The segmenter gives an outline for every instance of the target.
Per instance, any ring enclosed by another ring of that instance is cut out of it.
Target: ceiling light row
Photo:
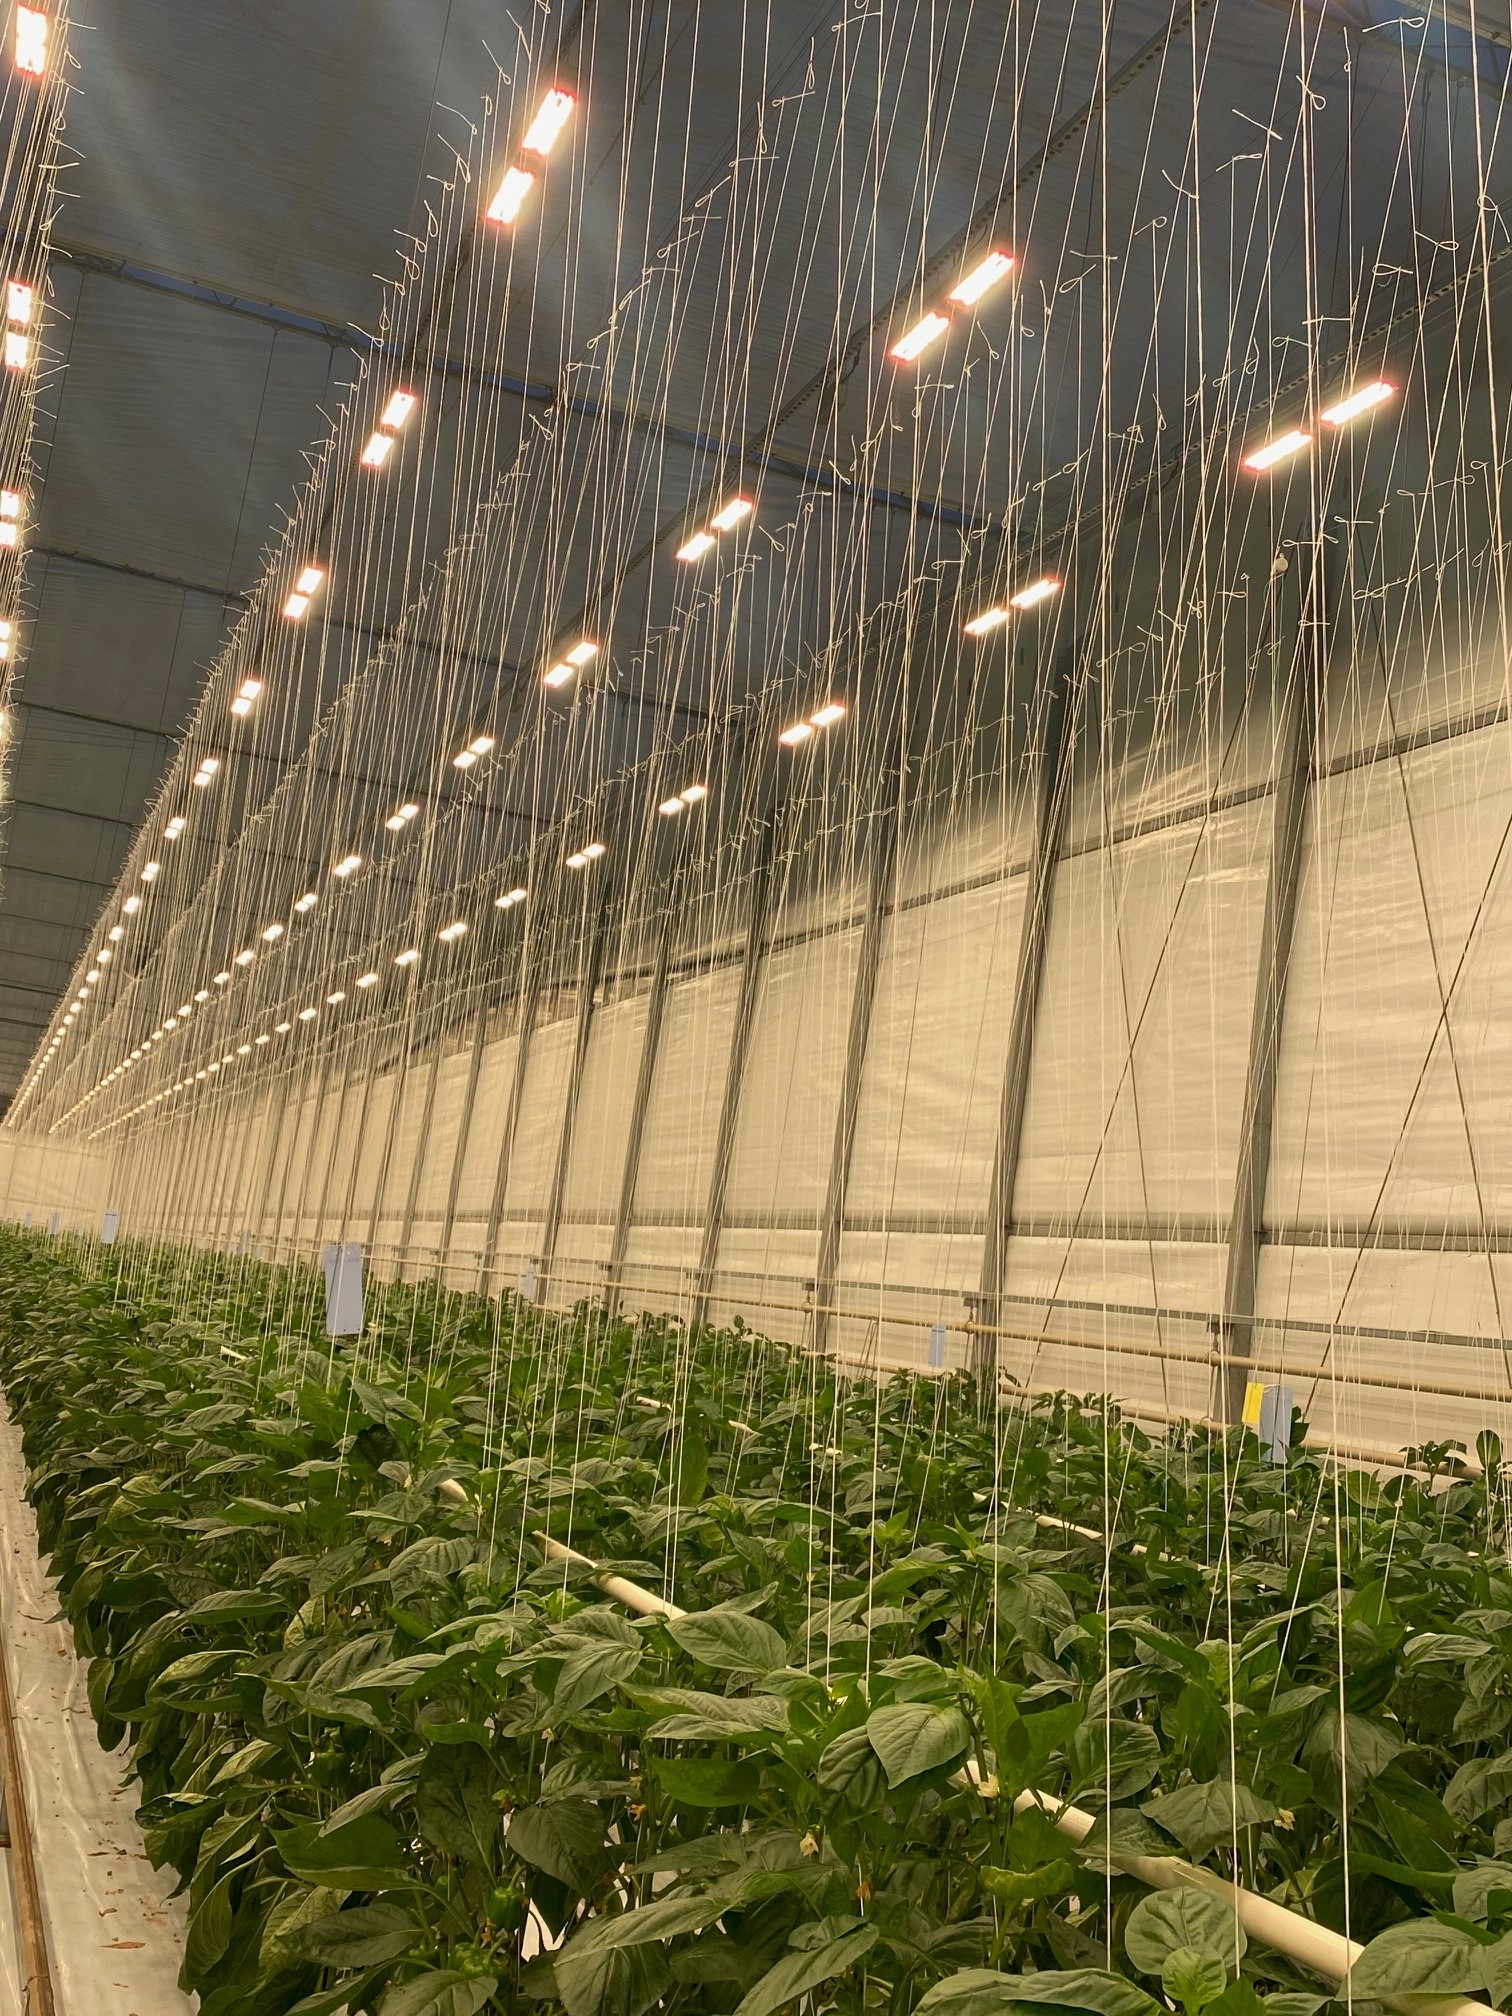
[[[807,741],[818,731],[826,730],[843,719],[847,711],[845,705],[837,701],[831,701],[822,706],[808,717],[791,724],[780,732],[778,739],[781,744],[788,747],[795,747]]]
[[[313,598],[325,579],[325,569],[312,563],[306,565],[297,576],[295,584],[284,605],[282,613],[285,619],[292,621],[302,620],[307,613]]]
[[[542,165],[552,150],[575,109],[576,98],[567,91],[554,88],[547,92],[521,143],[521,153],[532,157],[530,165],[520,162],[512,163],[506,171],[486,212],[489,221],[503,225],[515,224],[526,198],[537,182]]]
[[[595,640],[583,638],[567,652],[542,675],[543,684],[550,688],[556,689],[565,685],[597,654],[598,646]]]
[[[1333,429],[1340,429],[1392,399],[1398,389],[1385,379],[1376,379],[1357,386],[1320,411],[1317,422]],[[1263,473],[1308,447],[1313,439],[1312,433],[1300,426],[1287,430],[1244,456],[1241,464],[1250,473]]]
[[[713,516],[706,527],[695,532],[676,550],[675,558],[684,563],[696,562],[715,546],[720,534],[732,530],[749,516],[754,509],[753,500],[738,494],[726,502]]]
[[[400,389],[392,394],[359,458],[363,467],[376,470],[384,466],[401,430],[418,402],[416,394]]]
[[[995,248],[982,257],[962,277],[946,299],[957,308],[974,308],[987,293],[1008,276],[1015,263],[1012,254]],[[950,313],[934,310],[926,313],[889,347],[888,355],[897,362],[912,363],[948,332],[951,325]]]
[[[964,623],[963,628],[966,634],[975,637],[984,636],[1008,622],[1013,611],[1025,612],[1052,598],[1060,592],[1062,583],[1054,577],[1043,576],[1010,595],[1006,605],[992,605]]]

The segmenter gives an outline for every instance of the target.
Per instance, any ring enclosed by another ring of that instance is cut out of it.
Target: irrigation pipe
[[[588,1557],[546,1534],[538,1533],[533,1535],[548,1560],[557,1560],[587,1568],[593,1581],[605,1594],[640,1614],[675,1620],[688,1615],[685,1610],[624,1577],[604,1572]]]
[[[1196,1887],[1216,1896],[1232,1908],[1239,1923],[1254,1938],[1314,1972],[1343,1984],[1366,1947],[1289,1909],[1180,1858],[1107,1854],[1108,1863],[1153,1888]],[[1020,1794],[1013,1803],[1016,1814],[1037,1808],[1051,1817],[1058,1830],[1080,1844],[1095,1825],[1093,1814],[1032,1788]],[[1488,2016],[1487,2005],[1462,1996],[1415,1994],[1373,1997],[1407,2016]]]

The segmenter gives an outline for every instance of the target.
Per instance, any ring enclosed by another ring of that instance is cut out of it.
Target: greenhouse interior
[[[0,0],[5,246],[0,498],[0,2016],[1479,2016],[1512,2009],[1512,800],[1512,0]]]

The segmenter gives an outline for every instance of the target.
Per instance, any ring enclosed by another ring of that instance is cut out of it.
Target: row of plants
[[[535,2005],[571,2016],[767,2016],[800,2002],[849,2015],[1027,2016],[1047,2008],[1104,2016],[1316,2016],[1336,1986],[1249,1942],[1223,1902],[1192,1889],[1151,1892],[1117,1866],[1125,1855],[1184,1856],[1369,1944],[1351,1999],[1451,1990],[1507,2007],[1512,1984],[1512,1576],[1500,1448],[1482,1437],[1483,1475],[1449,1483],[1326,1467],[1300,1445],[1277,1467],[1245,1432],[1147,1435],[1107,1404],[987,1398],[967,1379],[861,1380],[751,1336],[390,1287],[364,1339],[335,1346],[315,1330],[305,1278],[236,1261],[126,1248],[103,1253],[0,1230],[0,1377],[30,1465],[30,1493],[106,1746],[124,1745],[150,1856],[180,1873],[190,1913],[182,1978],[208,2016],[468,2016]],[[545,1534],[672,1600],[685,1615],[642,1616],[608,1599],[584,1567],[543,1556]],[[1097,1818],[1079,1846],[1025,1792],[1072,1798]]]

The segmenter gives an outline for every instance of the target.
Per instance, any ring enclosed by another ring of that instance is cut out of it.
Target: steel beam
[[[569,1077],[564,1096],[562,1120],[538,1262],[538,1292],[544,1297],[554,1262],[580,1092],[602,970],[603,952],[608,930],[610,884],[605,881],[588,943]]]
[[[629,1123],[619,1197],[604,1290],[604,1307],[611,1320],[617,1312],[622,1286],[622,1276],[631,1228],[646,1120],[659,1050],[672,944],[675,906],[670,896],[663,913],[649,991],[646,1025]]]
[[[1256,1290],[1274,1120],[1277,1066],[1286,988],[1294,936],[1303,837],[1321,694],[1327,660],[1327,550],[1321,543],[1293,589],[1283,554],[1272,567],[1268,620],[1272,691],[1281,708],[1276,748],[1270,856],[1251,1027],[1248,1065],[1218,1339],[1227,1360],[1247,1358],[1252,1351]],[[1243,1363],[1218,1363],[1213,1376],[1213,1412],[1219,1420],[1240,1419],[1248,1373]]]
[[[703,1233],[690,1315],[690,1326],[696,1330],[706,1323],[724,1216],[725,1203],[747,1061],[765,957],[778,851],[778,828],[782,815],[777,813],[764,829],[752,880],[751,909],[742,956],[740,988],[728,1060],[705,1211]]]
[[[998,1360],[996,1330],[1000,1319],[1013,1205],[1053,893],[1070,795],[1076,708],[1072,693],[1079,696],[1078,647],[1074,642],[1057,653],[1043,712],[1035,791],[1033,834],[1024,913],[1010,1014],[1007,1050],[976,1311],[981,1329],[973,1334],[971,1362],[979,1377],[991,1374]]]
[[[890,804],[883,813],[883,831],[874,857],[852,995],[845,1064],[833,1138],[832,1151],[815,1276],[813,1344],[817,1354],[829,1352],[836,1277],[838,1273],[845,1203],[849,1182],[862,1079],[867,1055],[881,954],[890,921],[899,810]]]

